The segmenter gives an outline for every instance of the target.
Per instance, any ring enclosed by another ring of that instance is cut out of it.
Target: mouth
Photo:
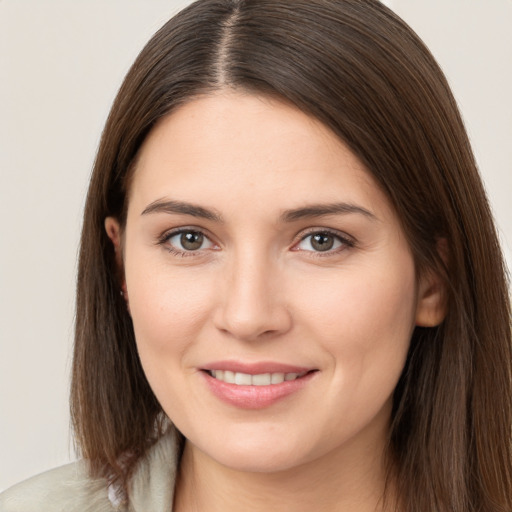
[[[270,406],[288,397],[300,393],[302,389],[310,386],[319,370],[271,363],[249,364],[244,364],[229,362],[211,364],[208,368],[202,368],[200,373],[204,376],[204,381],[211,393],[223,402],[240,409],[262,409]]]
[[[301,378],[315,370],[299,372],[290,372],[286,373],[282,372],[252,374],[227,370],[205,370],[209,375],[215,379],[228,384],[233,384],[239,386],[269,386],[281,384],[281,383],[294,381]]]

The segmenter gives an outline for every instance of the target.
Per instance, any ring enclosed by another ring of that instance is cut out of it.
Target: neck
[[[347,448],[340,452],[330,453],[320,458],[289,469],[271,473],[258,473],[241,471],[221,465],[187,441],[181,463],[175,497],[174,512],[227,512],[243,510],[249,512],[269,511],[280,512],[292,510],[296,512],[310,512],[317,509],[326,512],[383,512],[388,509],[383,502],[386,478],[386,467],[383,447],[368,446],[361,453],[361,447]],[[392,504],[392,493],[388,491],[386,503]]]

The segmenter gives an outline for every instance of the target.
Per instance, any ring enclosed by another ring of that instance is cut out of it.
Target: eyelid
[[[318,227],[309,228],[297,235],[296,239],[293,244],[291,250],[297,251],[301,251],[314,254],[316,256],[325,256],[332,255],[352,247],[356,246],[356,240],[352,237],[344,232],[332,228]],[[329,234],[336,238],[342,243],[342,247],[333,250],[321,251],[315,251],[303,250],[296,248],[299,244],[309,237],[316,234]]]
[[[174,228],[165,231],[157,238],[156,245],[160,245],[165,247],[165,249],[174,254],[186,257],[187,256],[192,256],[204,253],[204,251],[218,248],[218,244],[214,241],[212,236],[204,229],[196,226],[182,226]],[[181,250],[168,243],[170,239],[176,236],[188,232],[199,233],[214,246],[205,249],[191,250]]]
[[[357,241],[351,236],[344,232],[332,228],[322,227],[312,227],[300,232],[295,238],[291,248],[292,251],[300,251],[314,254],[316,256],[329,256],[355,246]],[[164,231],[157,239],[156,244],[164,246],[170,252],[184,256],[191,256],[198,255],[207,250],[219,249],[219,245],[214,240],[206,229],[195,226],[181,226]],[[213,246],[205,249],[191,250],[181,250],[169,244],[168,241],[175,236],[187,232],[193,232],[202,234]],[[304,250],[297,247],[302,241],[315,234],[328,234],[336,238],[341,242],[342,246],[338,248],[325,251]]]

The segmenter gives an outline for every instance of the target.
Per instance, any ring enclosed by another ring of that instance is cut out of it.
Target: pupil
[[[315,250],[320,251],[325,251],[329,250],[333,247],[334,243],[334,239],[331,235],[327,234],[315,234],[312,238],[311,244]]]
[[[201,233],[193,232],[187,232],[181,234],[180,240],[182,247],[187,250],[196,250],[200,248],[203,242],[203,236]]]

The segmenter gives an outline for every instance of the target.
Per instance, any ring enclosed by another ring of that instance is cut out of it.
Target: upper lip
[[[254,375],[269,373],[295,373],[299,374],[314,370],[314,368],[308,367],[298,366],[276,362],[269,361],[253,362],[229,361],[217,361],[207,364],[200,369],[205,370],[218,370],[231,371],[235,373],[242,373]]]

